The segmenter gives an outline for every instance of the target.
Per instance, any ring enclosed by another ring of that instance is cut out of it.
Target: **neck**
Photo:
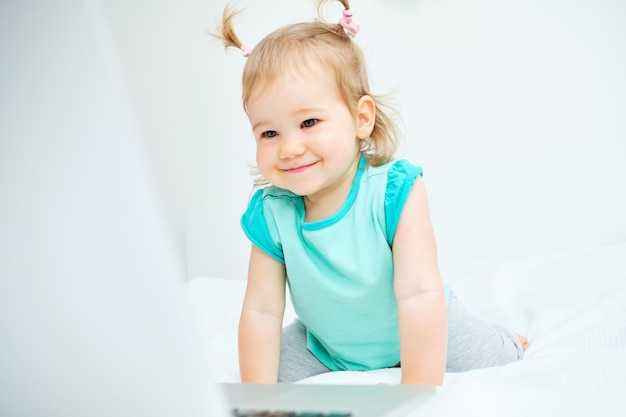
[[[321,220],[331,216],[337,212],[343,205],[351,189],[360,160],[360,155],[339,180],[325,189],[318,192],[313,195],[308,195],[303,197],[306,211],[305,217],[305,221],[310,222]]]

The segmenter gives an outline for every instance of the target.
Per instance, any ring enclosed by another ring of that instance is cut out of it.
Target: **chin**
[[[313,194],[319,191],[319,187],[307,186],[302,185],[304,186],[287,186],[283,188],[287,189],[293,193],[300,196],[305,196]]]

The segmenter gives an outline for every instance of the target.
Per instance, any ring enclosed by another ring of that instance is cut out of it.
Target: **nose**
[[[297,133],[286,135],[282,135],[280,143],[279,152],[279,157],[282,159],[290,159],[295,158],[304,154],[306,150],[306,147],[303,138]]]

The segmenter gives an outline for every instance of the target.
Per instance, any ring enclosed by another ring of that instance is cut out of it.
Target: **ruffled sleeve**
[[[390,246],[392,245],[396,230],[399,221],[405,204],[412,187],[417,177],[423,175],[422,168],[414,165],[405,160],[398,160],[389,168],[387,176],[387,183],[384,202],[386,223],[386,231],[387,241]]]
[[[262,189],[255,192],[250,202],[246,211],[243,215],[240,222],[242,229],[250,241],[259,248],[280,263],[285,263],[282,249],[280,245],[273,239],[268,227],[267,219],[264,210],[264,190]]]

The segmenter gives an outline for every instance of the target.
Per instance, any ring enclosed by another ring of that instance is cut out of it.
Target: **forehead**
[[[315,96],[319,93],[330,98],[340,97],[334,72],[329,68],[324,66],[319,63],[308,63],[290,65],[280,71],[277,71],[271,75],[260,76],[255,84],[250,88],[248,106],[258,99],[269,95],[280,94],[284,96],[291,96],[296,99],[299,96]]]

